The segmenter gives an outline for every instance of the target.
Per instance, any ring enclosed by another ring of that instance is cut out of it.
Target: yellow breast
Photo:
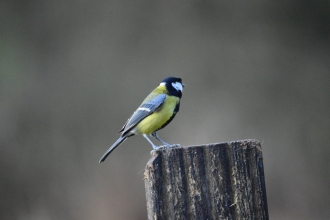
[[[176,106],[179,101],[178,97],[171,96],[167,96],[167,97],[165,101],[159,110],[150,115],[141,121],[136,127],[136,132],[140,134],[150,134],[159,129],[172,117],[174,110]]]

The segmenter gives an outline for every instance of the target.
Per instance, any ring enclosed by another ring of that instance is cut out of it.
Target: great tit
[[[119,132],[120,136],[118,140],[108,149],[100,159],[99,163],[103,162],[112,151],[121,144],[128,138],[134,135],[143,135],[152,146],[155,150],[163,146],[155,146],[148,136],[152,136],[166,146],[170,146],[169,144],[159,138],[156,132],[164,127],[170,123],[176,114],[179,110],[180,104],[180,100],[182,96],[182,92],[184,85],[181,78],[175,77],[168,77],[163,80],[144,100],[141,104],[127,121],[123,127]]]

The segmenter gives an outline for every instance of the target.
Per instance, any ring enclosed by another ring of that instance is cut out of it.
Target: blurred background
[[[91,1],[46,1],[2,0],[0,6],[0,219],[46,220],[51,219],[89,219],[140,220],[147,218],[143,174],[145,165],[150,157],[151,145],[141,137],[130,138],[102,164],[97,163],[105,150],[118,138],[117,133],[130,115],[150,91],[156,87],[162,79],[168,76],[180,76],[186,85],[183,95],[180,112],[169,126],[159,132],[160,137],[170,143],[179,143],[186,146],[198,144],[231,141],[242,139],[257,139],[262,142],[270,219],[328,219],[330,215],[329,203],[330,185],[330,113],[330,0],[303,1],[294,0],[262,1]]]

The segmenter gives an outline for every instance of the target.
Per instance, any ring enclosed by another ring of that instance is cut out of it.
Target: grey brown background
[[[181,109],[174,121],[158,135],[168,142],[186,145],[230,141],[239,139],[254,138],[263,142],[263,149],[270,219],[327,219],[329,215],[330,173],[329,165],[330,121],[329,83],[330,73],[330,2],[325,0],[307,1],[290,0],[266,1],[66,1],[35,1],[3,0],[0,5],[0,219],[113,219],[117,220],[146,219],[143,176],[144,167],[150,156],[151,146],[141,137],[130,138],[102,164],[97,164],[100,157],[117,138],[116,134],[126,120],[149,92],[164,78],[171,75],[180,76],[187,86],[184,91]]]

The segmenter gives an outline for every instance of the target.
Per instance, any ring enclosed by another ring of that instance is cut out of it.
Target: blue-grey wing
[[[121,135],[125,135],[141,121],[148,116],[159,109],[165,101],[166,97],[166,95],[164,94],[159,94],[152,99],[146,102],[141,104],[138,109],[134,112],[120,131]]]

